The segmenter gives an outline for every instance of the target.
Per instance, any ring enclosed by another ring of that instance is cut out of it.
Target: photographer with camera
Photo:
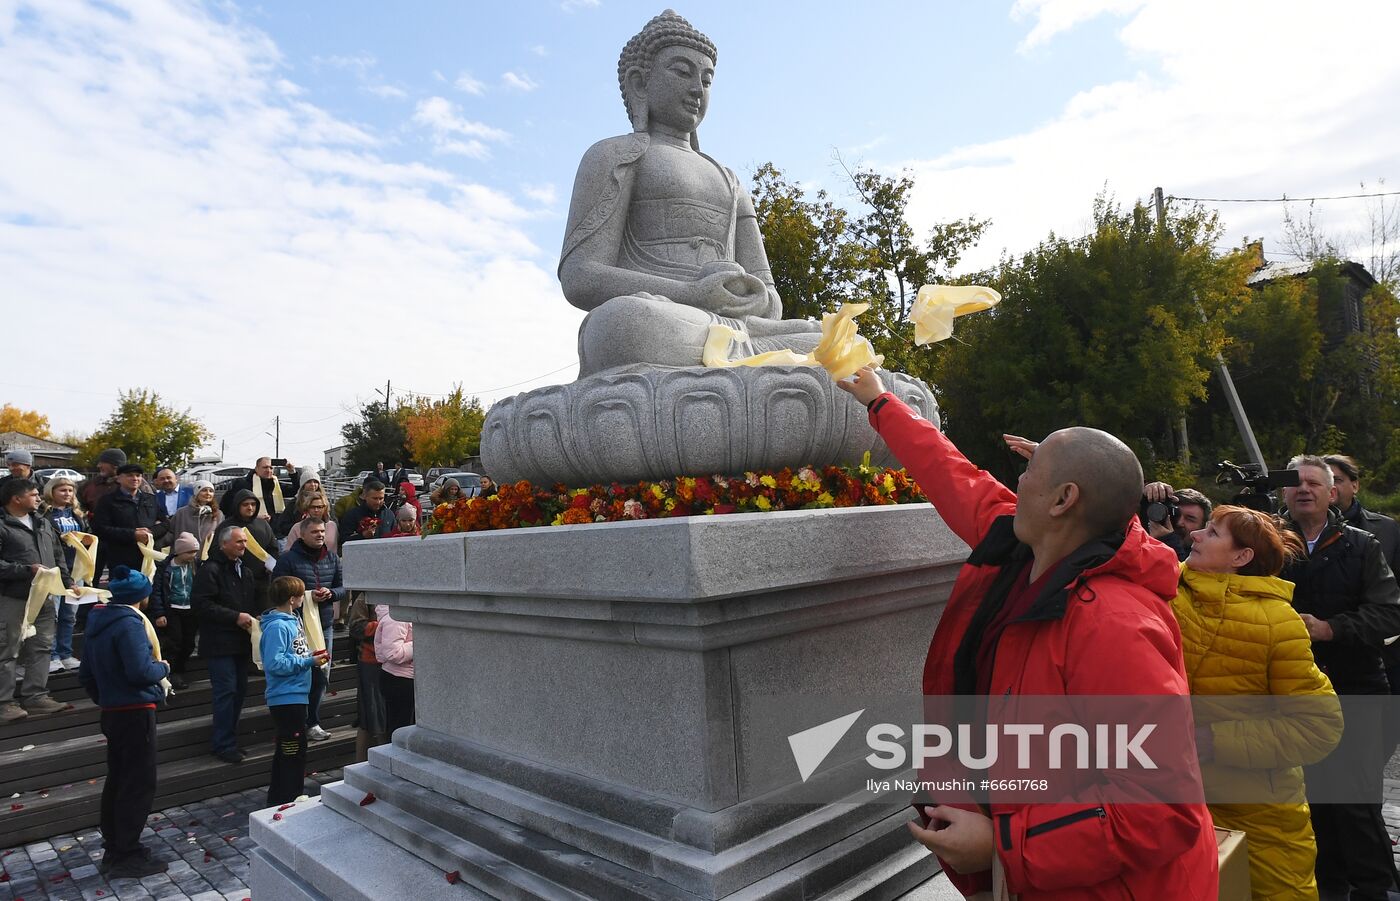
[[[1380,654],[1387,638],[1400,633],[1400,589],[1375,536],[1348,525],[1332,504],[1338,499],[1332,470],[1321,457],[1303,454],[1290,460],[1288,468],[1297,472],[1298,485],[1282,489],[1287,524],[1303,539],[1308,555],[1288,562],[1280,576],[1296,584],[1292,602],[1307,627],[1315,660],[1343,700],[1346,727],[1339,747],[1332,757],[1305,770],[1317,848],[1317,878],[1323,896],[1382,899],[1397,886],[1391,844],[1381,810],[1384,767],[1389,749],[1376,711],[1345,702],[1347,696],[1388,695],[1390,689]],[[1364,803],[1325,803],[1340,796],[1365,798]]]
[[[1139,515],[1144,527],[1150,535],[1168,545],[1177,555],[1179,560],[1185,561],[1192,548],[1191,533],[1204,528],[1210,517],[1213,506],[1210,500],[1198,491],[1189,488],[1175,489],[1164,481],[1145,484]]]

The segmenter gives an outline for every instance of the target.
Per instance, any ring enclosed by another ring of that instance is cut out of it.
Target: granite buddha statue
[[[716,58],[714,43],[670,9],[650,21],[622,50],[617,75],[633,133],[599,141],[585,152],[575,182],[558,272],[566,301],[588,312],[579,332],[580,377],[572,383],[532,390],[498,402],[487,414],[480,443],[484,467],[496,480],[573,486],[857,462],[869,451],[875,463],[893,463],[893,457],[869,425],[864,408],[836,386],[824,368],[816,365],[717,365],[779,350],[778,361],[809,354],[822,339],[819,322],[783,319],[752,201],[733,172],[700,151],[696,130],[706,115]],[[881,373],[887,386],[936,423],[938,407],[928,386],[904,374]]]
[[[617,78],[634,132],[598,142],[585,153],[576,177],[559,269],[564,294],[570,303],[589,312],[580,330],[580,376],[635,363],[698,367],[711,324],[724,324],[749,337],[732,343],[731,358],[785,348],[804,353],[816,345],[821,326],[813,321],[782,319],[782,304],[773,283],[752,200],[731,171],[700,150],[696,132],[707,111],[716,58],[714,43],[671,10],[652,19],[621,51]]]

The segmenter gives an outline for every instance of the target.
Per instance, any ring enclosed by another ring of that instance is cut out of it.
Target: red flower
[[[375,795],[371,792],[367,792],[363,798],[359,801],[359,806],[364,807],[375,802],[377,799]]]
[[[445,878],[448,883],[453,884],[457,884],[460,880],[460,871],[455,870],[445,873]]]

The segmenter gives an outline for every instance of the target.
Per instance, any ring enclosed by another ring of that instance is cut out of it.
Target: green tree
[[[374,470],[380,461],[390,466],[399,460],[410,466],[414,462],[408,446],[408,437],[404,422],[408,409],[401,405],[390,411],[382,401],[373,401],[362,406],[359,419],[342,426],[342,437],[348,447],[346,468],[351,471]]]
[[[967,219],[936,224],[921,240],[906,216],[914,181],[908,176],[893,178],[871,170],[844,170],[852,186],[854,205],[850,211],[832,202],[825,191],[818,191],[812,200],[769,162],[755,172],[752,194],[774,279],[788,316],[815,319],[845,303],[871,303],[872,309],[860,319],[861,331],[886,358],[886,366],[926,378],[929,357],[913,344],[913,327],[906,318],[922,285],[952,279],[951,273],[965,251],[978,242],[990,220]]]
[[[932,382],[936,385],[949,433],[972,459],[992,462],[990,468],[1008,477],[1015,469],[999,438],[1008,431],[1036,438],[1069,425],[1097,426],[1126,440],[1137,453],[1149,475],[1179,477],[1173,428],[1190,404],[1205,400],[1214,355],[1226,343],[1221,318],[1248,298],[1244,255],[1216,256],[1211,249],[1221,233],[1217,215],[1194,207],[1170,219],[1164,231],[1142,204],[1125,211],[1102,196],[1094,204],[1092,233],[1074,240],[1052,236],[1020,258],[1004,259],[991,281],[1004,297],[998,308],[959,321],[959,338],[930,348]]]
[[[465,398],[459,384],[446,398],[435,400],[418,396],[404,418],[408,446],[414,461],[419,465],[427,467],[452,465],[478,453],[485,411],[477,397]]]
[[[1363,316],[1359,332],[1342,326],[1359,289],[1350,263],[1322,256],[1305,276],[1279,278],[1259,286],[1226,323],[1231,339],[1227,354],[1238,389],[1266,459],[1277,465],[1296,453],[1343,451],[1359,458],[1383,484],[1393,484],[1400,473],[1390,462],[1400,449],[1395,433],[1400,427],[1400,339],[1395,331],[1400,302],[1382,283],[1371,286],[1359,300]],[[1209,406],[1216,434],[1225,435],[1223,404],[1213,398]],[[1238,452],[1221,441],[1221,454]]]
[[[0,407],[0,432],[16,431],[36,438],[45,439],[51,438],[50,424],[47,416],[36,411],[24,410],[7,403]]]
[[[91,467],[100,453],[108,447],[121,448],[126,454],[129,462],[141,463],[149,473],[157,466],[166,465],[178,468],[187,465],[199,447],[212,436],[209,430],[187,410],[180,411],[162,402],[157,392],[142,389],[121,392],[117,407],[81,447],[78,461],[81,466]]]

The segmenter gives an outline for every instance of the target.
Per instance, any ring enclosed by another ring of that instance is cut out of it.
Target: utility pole
[[[386,413],[392,413],[391,402],[391,381],[386,381],[386,387],[382,392],[375,388],[376,393],[381,393],[385,400],[385,407]]]
[[[1216,353],[1216,371],[1246,450],[1252,460],[1263,472],[1267,472],[1268,468],[1222,353]],[[1164,193],[1160,186],[1154,189],[1154,197],[1159,227],[1165,233],[1166,219]],[[1183,415],[1180,427],[1181,433],[1182,447],[1186,448],[1186,421]],[[1206,316],[1197,299],[1197,308],[1203,322]]]
[[[274,417],[275,433],[264,433],[270,437],[274,437],[274,457],[280,457],[280,415]]]

